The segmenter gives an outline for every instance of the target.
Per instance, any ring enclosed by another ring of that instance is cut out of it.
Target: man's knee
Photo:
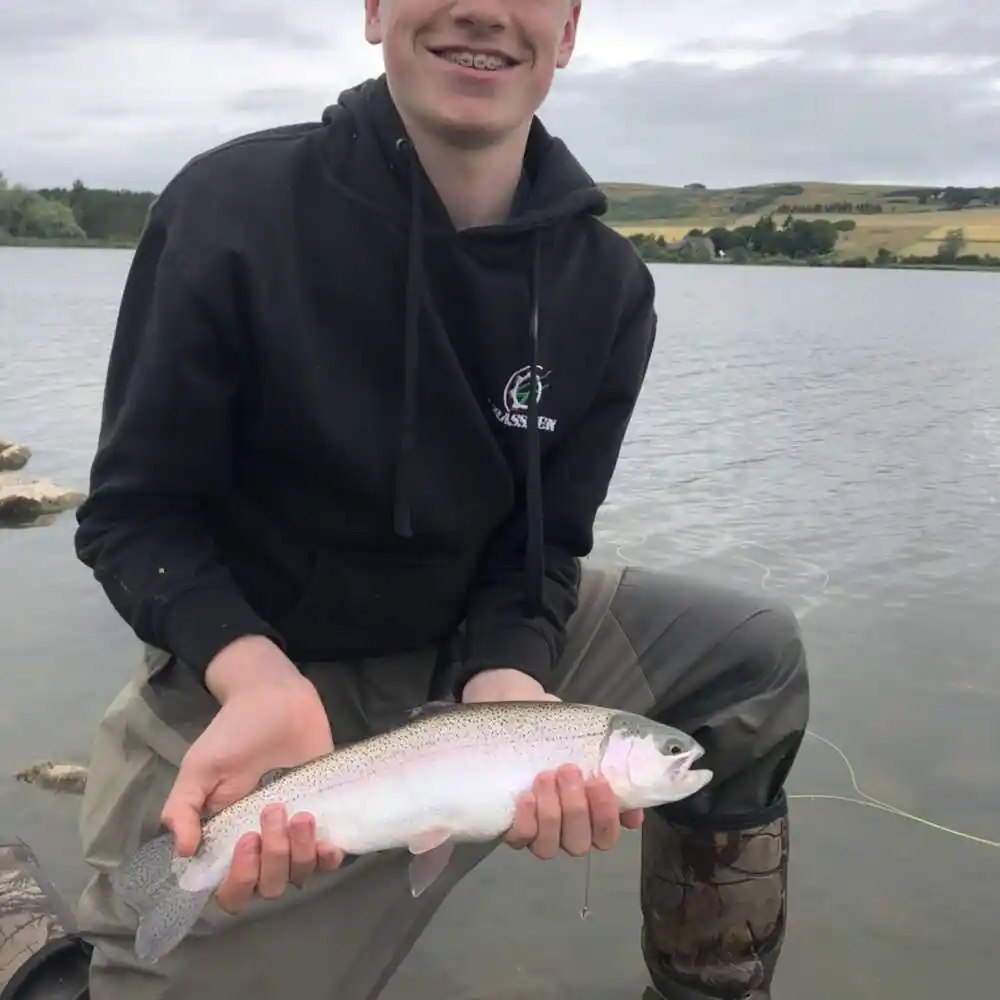
[[[726,814],[742,819],[764,811],[778,816],[785,809],[783,788],[796,759],[809,722],[810,698],[808,667],[800,623],[791,608],[782,602],[768,601],[742,622],[731,634],[734,669],[718,677],[718,688],[710,700],[714,707],[705,720],[705,741],[709,746],[717,780],[705,810],[717,818]]]
[[[748,669],[748,685],[762,694],[773,692],[795,717],[800,720],[800,728],[805,729],[809,712],[809,679],[807,659],[800,621],[791,607],[781,601],[770,601],[740,627],[744,632],[746,643],[745,661]]]
[[[778,687],[796,693],[799,705],[808,704],[807,664],[799,619],[788,605],[768,595],[688,575],[629,567],[622,577],[609,607],[610,613],[636,653],[655,695],[696,685],[716,687],[721,675],[726,673],[730,687],[748,695]]]

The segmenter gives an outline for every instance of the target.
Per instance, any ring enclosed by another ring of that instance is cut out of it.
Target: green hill
[[[852,215],[903,212],[924,212],[946,209],[954,210],[973,206],[1000,207],[1000,187],[988,188],[930,187],[890,185],[844,184],[824,182],[789,182],[713,190],[700,185],[669,187],[612,182],[600,184],[612,203],[606,220],[613,223],[694,218],[730,226],[734,220],[767,212],[793,212]]]

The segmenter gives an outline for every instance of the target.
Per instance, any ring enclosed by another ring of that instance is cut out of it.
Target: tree
[[[954,263],[964,250],[966,246],[966,241],[963,228],[949,230],[945,238],[938,247],[937,258],[940,262]]]

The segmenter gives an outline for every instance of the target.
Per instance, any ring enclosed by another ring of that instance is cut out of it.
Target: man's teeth
[[[458,65],[479,70],[495,71],[507,65],[505,60],[497,56],[471,53],[472,52],[449,52],[445,54],[445,58]]]

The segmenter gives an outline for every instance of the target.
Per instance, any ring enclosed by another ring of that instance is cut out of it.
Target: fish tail
[[[138,913],[139,919],[135,942],[136,955],[141,961],[155,962],[179,944],[195,924],[216,888],[214,873],[197,871],[200,865],[192,859],[180,859],[175,856],[173,838],[170,833],[164,833],[146,842],[110,876],[112,888],[124,902]],[[183,871],[186,882],[195,883],[189,888],[183,887],[178,878]]]

